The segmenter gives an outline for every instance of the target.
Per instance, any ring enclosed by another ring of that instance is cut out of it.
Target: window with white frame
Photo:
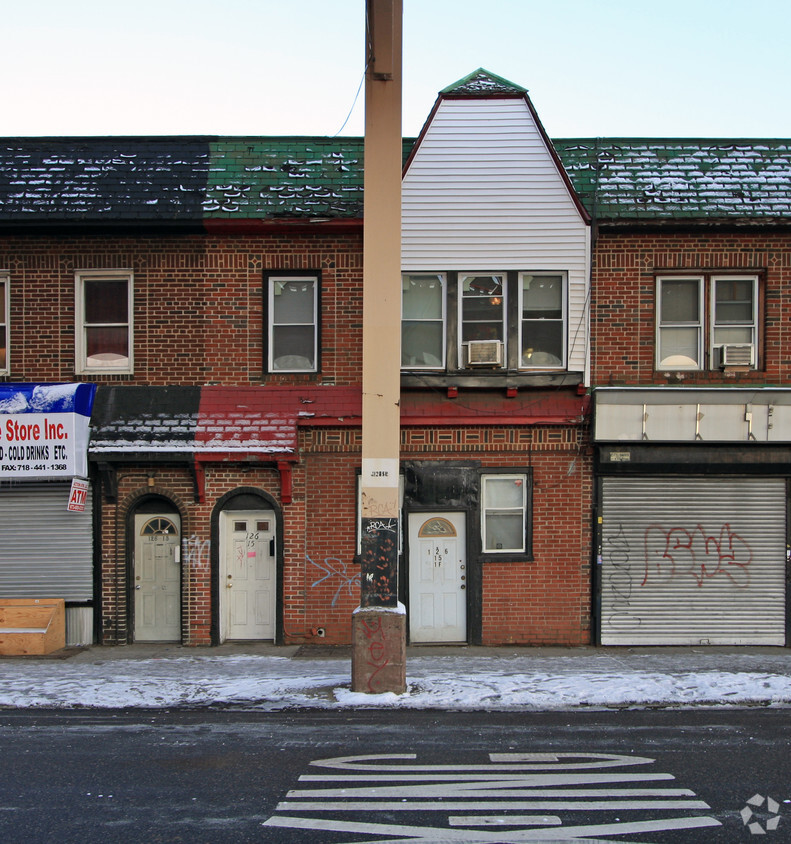
[[[7,273],[0,272],[0,373],[7,373],[9,369],[9,277]]]
[[[318,368],[318,277],[314,275],[278,275],[267,277],[268,325],[268,368],[270,372],[316,372]]]
[[[758,310],[757,303],[758,282],[756,277],[715,277],[711,281],[712,314],[711,318],[712,330],[711,336],[712,364],[715,368],[731,365],[738,365],[755,367],[757,363]]]
[[[91,271],[76,273],[76,306],[77,322],[76,351],[77,371],[101,373],[131,373],[133,369],[133,274],[129,271]]]
[[[716,369],[729,366],[756,367],[758,359],[758,278],[754,276],[712,274],[708,276],[667,276],[657,278],[657,369],[691,370]]]
[[[528,531],[529,475],[525,473],[511,473],[481,474],[481,525],[482,549],[484,554],[526,554],[529,549]]]
[[[521,366],[528,368],[544,368],[563,367],[565,362],[565,308],[565,280],[563,275],[558,274],[520,273],[521,336],[520,341]]]
[[[402,274],[402,370],[465,370],[482,374],[512,370],[536,372],[561,369],[567,367],[568,317],[567,272],[510,270],[487,272],[416,272]]]
[[[403,274],[402,279],[402,337],[401,346],[402,368],[429,369],[445,368],[445,311],[446,303],[444,274],[429,274]]]

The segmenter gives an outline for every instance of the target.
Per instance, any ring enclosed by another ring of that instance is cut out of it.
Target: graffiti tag
[[[700,588],[707,580],[723,574],[738,588],[749,588],[749,567],[752,561],[752,551],[748,543],[726,523],[721,526],[718,534],[708,533],[700,523],[691,530],[680,527],[667,528],[656,524],[650,525],[645,532],[645,568],[642,587],[650,581],[668,582],[678,577],[691,576]]]

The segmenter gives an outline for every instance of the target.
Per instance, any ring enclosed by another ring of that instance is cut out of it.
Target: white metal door
[[[413,643],[446,642],[465,642],[467,638],[466,597],[465,520],[463,513],[409,514],[409,604],[410,638]]]
[[[274,545],[274,514],[266,511],[231,511],[223,514],[221,526],[222,557],[220,572],[220,610],[222,622],[222,639],[243,640],[265,639],[275,640],[276,569],[272,546]]]
[[[171,514],[136,514],[135,520],[134,593],[135,641],[181,641],[181,595],[180,534],[178,517]]]
[[[768,477],[687,477],[653,476],[603,479],[601,570],[601,643],[607,645],[653,644],[784,645],[785,620],[786,501],[784,479]]]

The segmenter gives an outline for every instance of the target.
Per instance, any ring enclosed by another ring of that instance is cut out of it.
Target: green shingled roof
[[[625,222],[682,221],[791,222],[791,140],[742,139],[726,140],[604,138],[557,140],[553,143],[580,198],[593,217],[602,221]]]
[[[361,217],[363,206],[363,138],[259,137],[218,139],[210,145],[210,164],[203,208],[204,217],[212,218],[243,217],[248,218]]]
[[[363,139],[358,137],[201,137],[117,138],[0,138],[0,224],[4,227],[85,224],[180,224],[200,227],[210,220],[361,219],[363,212]],[[721,140],[605,138],[557,140],[553,143],[583,204],[595,219],[604,223],[698,222],[791,224],[791,140]],[[404,159],[414,144],[414,139],[404,139]]]
[[[478,69],[467,76],[443,89],[440,94],[446,95],[485,96],[509,94],[524,95],[528,90],[482,68]]]

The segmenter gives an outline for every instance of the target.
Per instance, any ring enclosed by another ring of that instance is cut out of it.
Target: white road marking
[[[537,826],[541,825],[550,826],[561,825],[562,821],[558,816],[511,815],[505,816],[499,815],[489,816],[449,816],[449,826]]]
[[[698,810],[711,808],[705,801],[693,800],[638,801],[549,801],[543,800],[490,802],[469,802],[465,801],[449,802],[425,801],[375,802],[363,801],[348,801],[340,802],[335,798],[331,801],[283,801],[278,804],[277,810],[327,811],[331,810],[354,811],[447,811],[474,810],[489,811],[498,810],[537,811],[562,809],[571,811],[644,810],[672,810],[681,809]]]
[[[504,832],[491,832],[487,830],[468,830],[434,827],[300,818],[291,816],[273,816],[262,825],[363,834],[397,835],[425,841],[462,841],[468,844],[484,844],[491,841],[500,844],[514,844],[525,841],[555,841],[574,840],[592,835],[626,834],[711,827],[722,825],[716,819],[707,817],[674,818],[626,823],[594,824],[547,829],[511,830]]]
[[[558,754],[490,754],[491,764],[449,765],[416,765],[414,754],[349,756],[311,761],[311,766],[328,769],[326,773],[303,775],[264,825],[296,829],[367,835],[380,844],[395,844],[406,841],[429,844],[515,844],[538,841],[612,842],[611,836],[722,826],[716,818],[694,813],[711,808],[690,789],[658,787],[649,783],[675,780],[672,774],[643,771],[621,772],[601,769],[655,764],[655,760],[644,757],[581,752]],[[424,812],[439,824],[376,823],[369,820],[374,812],[411,813],[404,820],[421,819]],[[656,812],[689,812],[685,817],[652,817]],[[642,812],[635,820],[622,821],[615,813]],[[569,824],[569,819],[590,820],[596,812],[603,822]],[[323,813],[325,817],[310,817],[310,813]]]
[[[646,757],[626,755],[579,752],[554,754],[540,753],[500,754],[488,754],[492,763],[484,764],[456,765],[411,765],[407,768],[412,771],[505,771],[550,770],[558,767],[562,761],[564,770],[570,770],[651,764],[656,760]],[[372,754],[340,757],[311,761],[311,766],[356,770],[366,770],[377,772],[406,770],[406,766],[386,764],[393,760],[413,760],[417,758],[416,754]],[[566,760],[583,759],[594,761],[581,762],[567,762]]]
[[[396,786],[392,785],[345,788],[303,789],[288,791],[287,797],[301,796],[308,797],[337,796],[362,797],[404,797],[412,795],[434,796],[438,797],[463,796],[475,797],[490,796],[492,791],[508,789],[509,796],[534,796],[533,788],[537,786],[638,782],[645,782],[674,779],[670,774],[564,774],[532,776],[494,781],[478,781],[450,782],[440,785],[433,784]]]

